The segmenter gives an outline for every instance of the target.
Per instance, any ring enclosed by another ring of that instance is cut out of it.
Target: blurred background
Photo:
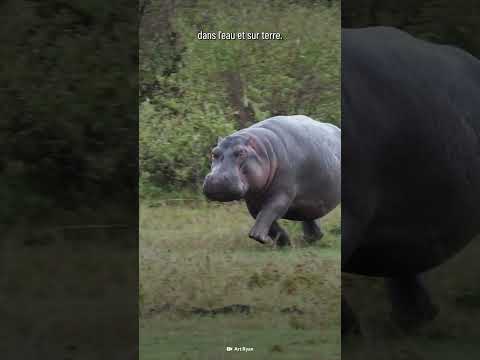
[[[383,279],[346,274],[342,275],[342,293],[347,296],[362,325],[363,337],[353,337],[342,342],[342,358],[349,359],[470,359],[477,358],[480,353],[478,342],[479,333],[478,320],[480,313],[480,268],[478,260],[480,253],[480,238],[476,238],[466,248],[444,264],[424,274],[426,286],[430,292],[434,303],[439,307],[439,315],[435,320],[410,333],[401,330],[390,319],[390,306]],[[415,36],[432,42],[451,45],[464,49],[478,58],[480,54],[480,2],[471,0],[448,1],[444,0],[407,0],[402,2],[390,0],[343,0],[342,5],[342,26],[351,28],[382,25],[395,27],[406,31]]]
[[[3,359],[131,359],[138,344],[138,225],[138,63],[137,4],[131,1],[52,1],[8,0],[0,2],[0,54],[2,61],[0,68],[0,101],[2,105],[2,117],[0,123],[0,294],[0,314],[2,321],[0,332],[0,351]]]
[[[454,2],[447,0],[406,0],[402,1],[388,0],[343,0],[342,5],[342,27],[360,27],[385,25],[402,29],[419,37],[434,42],[452,44],[464,49],[476,56],[480,57],[480,2],[473,0],[459,0]]]

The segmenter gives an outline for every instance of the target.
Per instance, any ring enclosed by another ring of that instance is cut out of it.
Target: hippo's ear
[[[246,146],[252,146],[252,148],[255,144],[255,142],[253,138],[254,137],[248,137],[248,138],[245,143]]]
[[[224,137],[219,136],[217,139],[217,144],[219,144],[223,139],[224,141]]]
[[[255,139],[253,137],[249,137],[246,142],[245,145],[250,147],[254,149],[253,150],[257,151],[257,148]]]

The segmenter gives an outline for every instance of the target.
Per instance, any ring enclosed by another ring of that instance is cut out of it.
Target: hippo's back
[[[333,124],[317,121],[303,115],[293,115],[291,116],[277,116],[264,120],[253,125],[249,128],[265,128],[270,130],[276,134],[284,141],[288,147],[292,147],[300,145],[304,151],[326,150],[331,151],[340,157],[341,153],[341,130]]]

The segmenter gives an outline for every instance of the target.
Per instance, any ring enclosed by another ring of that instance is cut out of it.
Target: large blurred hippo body
[[[276,116],[257,123],[248,128],[240,130],[220,141],[212,152],[212,169],[205,179],[204,192],[208,198],[218,201],[228,201],[244,199],[250,213],[256,221],[248,236],[262,243],[268,243],[271,237],[280,246],[289,244],[288,236],[276,221],[281,218],[303,222],[303,227],[306,239],[312,241],[320,238],[322,233],[315,220],[325,215],[340,203],[341,170],[341,130],[333,125],[316,121],[304,116],[296,116]]]
[[[433,317],[437,312],[417,275],[442,263],[462,248],[480,232],[480,61],[462,50],[452,47],[433,44],[417,39],[404,32],[391,28],[380,27],[362,29],[342,30],[342,113],[343,125],[342,234],[342,271],[364,275],[386,277],[398,319],[410,326]],[[342,329],[347,331],[356,326],[350,309],[344,300],[342,308]]]

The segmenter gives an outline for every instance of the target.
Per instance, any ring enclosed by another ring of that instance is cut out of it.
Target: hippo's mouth
[[[204,186],[203,191],[206,197],[211,200],[215,201],[224,202],[235,201],[243,199],[248,188],[245,183],[240,183],[239,186],[232,189],[230,188],[225,189],[212,187],[207,184],[207,186]]]
[[[241,192],[231,192],[215,191],[213,192],[205,192],[205,195],[208,199],[216,201],[225,202],[240,200],[244,197],[243,193]]]
[[[231,183],[223,183],[216,181],[214,177],[212,182],[212,176],[207,175],[203,187],[203,192],[205,196],[209,199],[214,201],[225,202],[233,201],[243,199],[248,188],[248,186],[244,181],[239,181],[235,184]]]

